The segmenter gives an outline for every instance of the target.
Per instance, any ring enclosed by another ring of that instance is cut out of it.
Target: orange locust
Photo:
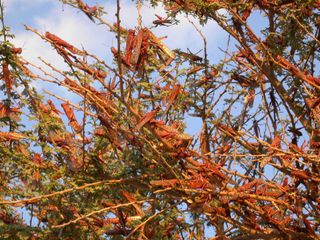
[[[163,188],[171,187],[175,187],[179,182],[179,180],[177,179],[167,179],[163,180],[152,180],[150,183],[151,186],[160,187],[165,187]]]
[[[231,78],[235,80],[239,83],[241,87],[246,88],[251,86],[253,82],[251,79],[242,75],[240,75],[236,73],[235,73],[231,75]]]
[[[26,137],[25,135],[13,132],[0,132],[0,140],[1,142],[3,138],[4,140],[8,141],[16,141]]]
[[[282,149],[281,148],[281,135],[277,134],[276,135],[274,139],[271,144],[271,149],[269,149],[268,153],[272,155],[274,152],[275,154],[276,149]],[[267,156],[261,160],[260,165],[261,168],[265,167],[272,159],[272,156]],[[273,149],[274,147],[275,149]]]
[[[249,92],[247,96],[246,95],[247,102],[249,106],[250,107],[252,108],[254,103],[255,95],[255,90],[256,89],[252,88],[248,90],[250,91]]]
[[[189,53],[181,51],[182,50],[177,49],[173,51],[175,52],[179,55],[193,62],[199,62],[203,61],[203,58],[195,54],[191,53],[189,49],[188,48]]]
[[[226,125],[222,123],[216,123],[215,125],[218,129],[224,133],[229,137],[232,137],[233,138],[239,135],[239,133],[233,128],[229,127]]]
[[[253,6],[252,4],[250,5],[242,12],[241,19],[245,22],[246,22],[248,18],[251,14]]]
[[[21,113],[20,109],[18,108],[9,108],[4,104],[0,102],[0,118],[9,117],[13,119],[18,117],[16,116]]]
[[[293,175],[296,177],[300,178],[298,179],[309,180],[310,178],[310,177],[308,173],[306,171],[302,170],[292,170],[291,173]]]
[[[93,219],[95,227],[96,226],[103,227],[105,225],[115,224],[119,224],[121,220],[117,217],[111,218],[101,219],[97,217],[93,216],[91,218]],[[142,218],[139,216],[130,216],[126,218],[127,223],[128,222],[140,220]]]
[[[154,119],[156,115],[160,108],[161,107],[158,107],[156,108],[150,112],[146,113],[140,120],[140,122],[136,125],[135,129],[138,130],[140,130],[145,124],[149,122],[153,119]]]
[[[43,160],[43,159],[40,154],[36,153],[35,153],[33,157],[33,162],[37,168],[35,171],[33,175],[33,179],[35,182],[39,182],[41,178],[41,174],[40,173],[39,168],[43,168],[44,167]]]
[[[99,127],[94,130],[94,135],[97,136],[103,136],[107,133],[106,132],[102,127]]]
[[[304,154],[303,150],[295,144],[294,143],[290,143],[289,145],[289,149],[294,152],[302,155]]]
[[[93,18],[93,16],[94,16],[98,13],[98,9],[97,6],[90,6],[86,4],[84,8],[83,9],[84,13],[88,16],[88,18],[94,22],[95,22]]]
[[[169,99],[168,104],[165,111],[163,115],[165,116],[167,114],[171,107],[173,103],[177,98],[181,91],[181,85],[179,84],[175,84],[173,88],[169,97]]]
[[[20,48],[16,48],[14,47],[9,50],[14,54],[21,54],[22,53],[22,49]]]
[[[196,66],[192,68],[188,71],[187,72],[186,74],[189,76],[189,75],[194,74],[203,69],[205,68],[202,66]]]
[[[164,18],[156,14],[154,15],[158,18],[157,19],[153,21],[153,25],[154,23],[155,27],[160,26],[168,26],[173,23],[172,22],[172,21],[167,18],[169,17],[165,18]],[[169,25],[166,25],[167,24]]]
[[[43,167],[43,159],[39,153],[34,153],[33,158],[33,162],[36,166]]]
[[[65,48],[71,52],[71,53],[80,55],[84,55],[84,52],[78,49],[72,45],[63,40],[57,36],[49,32],[46,32],[45,35],[45,37],[51,41],[54,45],[57,45],[61,47]]]
[[[0,55],[6,56],[7,54],[6,50],[7,51],[8,51],[13,55],[21,54],[22,52],[22,48],[10,47],[12,48],[8,48],[0,49]]]
[[[313,85],[319,86],[320,84],[320,79],[313,76],[304,72],[299,70],[298,67],[295,66],[291,64],[291,63],[281,56],[277,56],[277,60],[279,61],[279,65],[289,71],[298,78],[309,83],[309,84],[315,86]]]
[[[111,51],[116,59],[117,58],[120,56],[120,59],[122,63],[126,66],[130,68],[131,66],[130,62],[128,62],[126,61],[126,57],[122,56],[124,55],[119,54],[117,50],[115,50],[117,49],[113,47],[112,46]],[[131,53],[130,56],[131,58]]]
[[[61,105],[65,112],[65,113],[67,116],[69,120],[69,122],[71,126],[74,130],[76,133],[80,133],[82,131],[82,127],[81,127],[76,119],[75,115],[71,107],[66,103],[62,103]]]
[[[55,106],[51,100],[48,100],[47,102],[50,108],[49,112],[48,110],[50,116],[56,119],[61,123],[62,122],[61,118],[59,114],[60,114],[62,113],[58,110],[57,110]]]
[[[316,98],[306,98],[305,101],[306,105],[311,109],[313,109],[317,107],[320,103],[320,97]]]
[[[136,35],[135,34],[135,30],[131,29],[129,29],[126,41],[125,58],[125,60],[128,66],[129,64],[130,66],[130,61],[132,54],[133,49],[134,47],[134,43]]]
[[[187,134],[179,132],[174,126],[170,126],[162,124],[161,122],[155,123],[155,122],[151,120],[150,122],[154,124],[155,124],[156,128],[155,129],[156,134],[165,142],[169,145],[172,146],[169,148],[175,147],[176,149],[180,148],[180,150],[185,150],[189,145],[193,138]],[[167,139],[168,137],[171,143],[168,144],[168,142],[164,139]]]
[[[153,44],[165,54],[168,60],[165,62],[165,66],[169,65],[173,60],[175,57],[175,53],[168,48],[160,39],[153,34],[150,30],[146,29],[145,31],[147,32],[150,39]],[[158,55],[160,56],[159,53]]]
[[[239,192],[243,192],[248,190],[252,190],[254,187],[255,189],[259,186],[263,184],[263,181],[260,179],[256,179],[250,182],[246,183],[245,183],[241,186],[236,189],[238,193]]]
[[[48,105],[50,106],[51,110],[52,111],[57,114],[61,114],[61,112],[57,109],[56,108],[52,101],[50,100],[51,99],[47,100]]]
[[[281,136],[280,134],[276,134],[275,138],[274,139],[271,144],[271,147],[274,148],[280,149],[281,147]]]
[[[77,0],[78,7],[88,16],[88,18],[94,22],[95,22],[93,18],[93,16],[97,15],[98,11],[98,7],[96,6],[90,6],[86,4],[84,4],[82,0]]]
[[[122,195],[130,202],[133,203],[133,207],[135,208],[136,212],[139,216],[143,216],[145,215],[142,209],[138,204],[134,203],[135,202],[138,200],[132,195],[128,192],[126,191],[122,191]]]
[[[132,53],[130,57],[130,61],[129,61],[131,65],[135,68],[137,65],[139,61],[139,59],[141,55],[142,46],[143,40],[145,33],[144,29],[139,30],[139,31],[132,44]]]
[[[99,70],[91,68],[83,62],[81,62],[77,59],[75,60],[78,62],[80,62],[80,64],[77,64],[73,62],[68,62],[72,65],[75,66],[80,69],[96,78],[102,78],[102,79],[106,78],[107,74],[105,71],[101,70]]]
[[[8,96],[9,95],[13,85],[13,81],[11,73],[9,69],[9,65],[7,63],[3,63],[2,68],[3,66],[2,77],[5,83],[6,88],[8,92]]]

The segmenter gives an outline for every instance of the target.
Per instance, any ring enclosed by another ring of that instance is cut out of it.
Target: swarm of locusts
[[[23,50],[7,43],[0,48],[4,99],[0,104],[0,156],[4,159],[0,170],[1,192],[0,201],[0,232],[8,226],[19,229],[30,239],[84,238],[122,237],[128,239],[204,239],[206,225],[212,226],[217,239],[317,239],[319,235],[320,200],[319,196],[320,100],[320,80],[315,74],[302,68],[300,63],[280,50],[283,39],[272,34],[265,40],[257,36],[247,24],[252,12],[261,8],[275,22],[275,14],[280,14],[296,1],[240,1],[236,3],[228,1],[163,1],[168,12],[168,17],[156,16],[152,27],[142,27],[141,23],[135,28],[125,29],[120,23],[110,24],[102,18],[102,7],[89,5],[80,0],[64,0],[63,2],[80,10],[94,22],[104,26],[117,37],[118,45],[110,48],[112,59],[104,60],[66,41],[52,32],[42,33],[30,27],[25,27],[54,48],[69,70],[62,71],[41,58],[47,68],[39,67],[23,58]],[[165,43],[165,37],[158,37],[153,31],[154,27],[168,27],[174,23],[175,14],[181,11],[213,19],[239,43],[232,54],[227,53],[221,64],[209,65],[206,40],[201,31],[194,26],[203,38],[203,56],[190,50],[170,49]],[[41,97],[31,85],[31,81],[40,81],[68,90],[68,97],[45,89],[48,99]],[[200,119],[199,134],[190,136],[183,120],[190,116]],[[40,225],[27,224],[13,211],[18,207],[24,207]],[[21,123],[26,117],[35,122],[34,128],[28,129]],[[302,8],[306,16],[320,7],[317,0],[313,7]],[[288,78],[301,83],[289,87],[282,85]],[[230,21],[216,12],[222,8],[229,12]],[[309,134],[310,141],[298,142],[304,134]],[[282,120],[284,108],[289,114],[288,120]],[[270,41],[277,42],[277,49],[272,51]],[[312,52],[319,42],[313,39]],[[230,115],[235,105],[237,116]],[[302,96],[293,101],[300,92]],[[309,30],[298,25],[309,34]],[[307,61],[313,58],[311,52]],[[8,230],[5,234],[14,234]]]

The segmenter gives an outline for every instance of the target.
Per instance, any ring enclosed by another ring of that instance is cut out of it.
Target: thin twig
[[[127,179],[111,180],[97,181],[99,182],[90,183],[77,187],[75,187],[52,193],[26,199],[12,201],[8,200],[9,201],[0,201],[0,205],[8,205],[27,204],[34,203],[39,201],[43,199],[51,198],[52,197],[62,195],[71,192],[85,189],[89,187],[92,187],[103,184],[106,185],[110,185],[114,184],[123,183],[134,182],[140,179],[146,178],[148,176],[143,176],[141,177],[131,178]]]
[[[123,204],[119,204],[114,206],[103,208],[99,210],[95,211],[93,211],[83,216],[81,216],[75,219],[70,221],[63,224],[55,225],[51,227],[53,228],[62,228],[67,226],[71,224],[77,223],[77,222],[87,218],[93,215],[98,214],[104,212],[122,207],[125,207],[130,206],[136,204],[141,204],[147,202],[152,202],[156,200],[154,199],[147,199],[143,200],[137,201],[125,203]]]

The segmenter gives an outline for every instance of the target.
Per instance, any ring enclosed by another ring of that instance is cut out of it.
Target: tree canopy
[[[138,20],[135,28],[127,29],[121,24],[121,1],[117,0],[116,23],[108,22],[104,18],[109,9],[80,0],[60,0],[67,7],[79,10],[95,24],[100,24],[113,33],[117,41],[110,49],[114,59],[104,59],[66,41],[52,32],[43,32],[26,25],[26,31],[31,31],[49,45],[58,53],[67,70],[61,70],[40,56],[49,71],[23,58],[24,50],[12,44],[12,36],[4,20],[4,4],[0,1],[2,27],[0,49],[1,72],[0,133],[0,239],[245,239],[318,239],[320,232],[320,201],[319,192],[320,172],[320,80],[319,76],[320,18],[320,0],[238,0],[181,0],[149,1],[154,6],[164,6],[167,16],[156,15],[152,27],[145,27],[142,21]],[[170,49],[162,38],[153,32],[153,27],[169,27],[178,23],[177,14],[198,18],[202,26],[210,22],[216,22],[229,36],[227,47],[222,50],[224,57],[214,64],[208,50],[208,42],[199,25],[193,24],[202,39],[203,49],[199,54],[185,49]],[[35,81],[50,84],[70,92],[66,97],[44,88],[45,94],[41,94],[33,85]],[[198,119],[199,127],[185,120],[190,117]],[[199,131],[194,135],[186,134],[189,127]],[[137,1],[137,12],[144,2]]]

